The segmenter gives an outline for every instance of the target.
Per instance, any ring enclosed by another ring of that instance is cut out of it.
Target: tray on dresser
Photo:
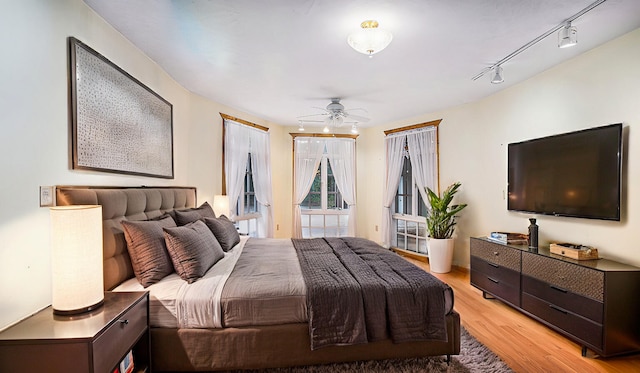
[[[552,243],[550,246],[550,253],[577,260],[592,260],[599,259],[598,253],[597,249],[584,246],[566,243],[562,243],[556,244]]]

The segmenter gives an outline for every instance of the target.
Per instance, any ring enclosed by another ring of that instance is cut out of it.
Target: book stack
[[[133,352],[129,351],[122,361],[121,361],[117,367],[115,367],[112,373],[132,373],[134,368],[133,356]]]
[[[491,232],[489,236],[487,236],[488,239],[502,244],[521,245],[528,245],[528,234],[517,233],[505,232]]]

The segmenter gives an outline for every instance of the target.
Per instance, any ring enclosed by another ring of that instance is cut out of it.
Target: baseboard
[[[391,248],[391,250],[402,256],[406,257],[423,262],[428,264],[429,260],[428,255],[405,250],[398,248]],[[464,273],[469,273],[469,268],[456,265],[452,263],[452,270]]]

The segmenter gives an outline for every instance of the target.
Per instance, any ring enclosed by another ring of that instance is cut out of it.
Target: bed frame
[[[151,361],[154,372],[216,371],[223,370],[270,368],[355,361],[421,357],[445,355],[449,358],[460,353],[460,317],[454,310],[446,317],[448,342],[411,342],[395,344],[390,340],[351,346],[332,346],[311,351],[308,323],[252,327],[213,329],[183,329],[151,328]],[[110,290],[122,282],[134,276],[126,246],[126,242],[120,224],[122,220],[144,220],[157,217],[170,210],[196,207],[196,189],[192,187],[129,187],[57,186],[56,191],[56,205],[102,204],[104,236],[104,290]]]

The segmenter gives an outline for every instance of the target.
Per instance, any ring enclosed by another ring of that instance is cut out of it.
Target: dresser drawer
[[[602,349],[602,335],[603,329],[602,325],[582,317],[567,310],[557,305],[547,302],[529,294],[523,292],[522,297],[522,308],[541,319],[586,343],[598,349]]]
[[[93,344],[93,363],[95,372],[110,372],[121,360],[124,356],[132,347],[131,343],[135,342],[147,329],[148,324],[148,320],[147,308],[148,298],[144,297],[141,301],[137,303],[116,320],[97,338]]]
[[[576,294],[559,287],[541,281],[527,276],[523,275],[521,284],[523,292],[527,293],[547,302],[548,302],[598,323],[603,323],[603,318],[604,304],[593,299]]]
[[[476,271],[487,275],[487,276],[499,281],[508,283],[515,287],[518,287],[520,282],[520,273],[509,268],[493,263],[484,260],[474,256],[471,256],[471,268]]]
[[[517,282],[513,283],[492,277],[485,273],[477,271],[473,266],[470,272],[470,280],[471,284],[486,292],[507,302],[515,306],[520,306],[520,285],[519,278]],[[503,278],[512,276],[512,273],[501,277]],[[514,272],[508,269],[502,269],[505,271]]]
[[[600,302],[604,302],[604,273],[599,271],[560,260],[552,258],[529,253],[522,253],[522,274],[530,277],[535,278],[561,288],[583,296],[591,298]]]
[[[521,267],[521,254],[520,250],[495,243],[488,242],[483,240],[476,239],[472,239],[470,246],[470,254],[486,261],[519,272]]]

